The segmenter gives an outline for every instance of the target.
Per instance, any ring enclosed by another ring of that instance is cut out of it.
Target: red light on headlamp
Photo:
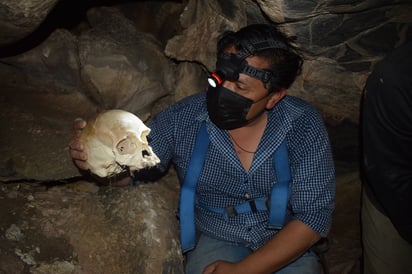
[[[210,86],[214,87],[218,87],[217,86],[222,84],[223,82],[223,77],[218,73],[220,72],[213,72],[208,78],[208,82]]]

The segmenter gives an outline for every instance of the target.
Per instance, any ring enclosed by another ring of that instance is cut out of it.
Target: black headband
[[[240,51],[234,54],[228,53],[223,53],[219,54],[217,59],[215,76],[210,77],[208,78],[214,82],[213,78],[215,78],[218,74],[221,82],[225,79],[230,80],[238,80],[239,76],[239,73],[244,73],[252,77],[260,80],[266,84],[275,76],[273,72],[259,69],[249,65],[245,59],[247,57],[263,50],[272,49],[278,49],[287,50],[290,48],[284,42],[272,39],[249,39],[240,43]]]
[[[260,51],[268,49],[277,49],[288,50],[289,48],[284,42],[272,39],[258,40],[254,40],[252,39],[248,41],[243,41],[240,45],[242,48],[237,54],[241,60]]]

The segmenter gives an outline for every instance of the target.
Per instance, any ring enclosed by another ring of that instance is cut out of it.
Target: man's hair
[[[276,92],[283,88],[288,89],[301,72],[303,60],[296,47],[293,45],[294,39],[285,35],[273,25],[263,24],[253,24],[242,28],[236,32],[232,31],[228,31],[222,34],[219,39],[217,45],[217,54],[218,56],[230,47],[234,46],[236,50],[245,55],[244,58],[251,55],[259,56],[268,60],[272,67],[264,70],[269,71],[273,74],[268,87],[269,92]]]

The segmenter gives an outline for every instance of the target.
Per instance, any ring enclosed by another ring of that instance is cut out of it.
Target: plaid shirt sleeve
[[[334,164],[327,131],[319,114],[313,110],[309,110],[300,119],[296,120],[292,130],[289,134],[290,144],[290,157],[292,174],[293,174],[292,190],[290,202],[292,218],[300,220],[316,232],[325,237],[329,231],[332,220],[332,213],[334,208],[335,192],[335,179]]]

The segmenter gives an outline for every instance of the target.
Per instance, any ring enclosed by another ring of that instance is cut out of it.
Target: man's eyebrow
[[[237,78],[237,83],[247,86],[251,85],[250,84],[250,82],[246,80],[243,80],[239,78],[238,80]]]

